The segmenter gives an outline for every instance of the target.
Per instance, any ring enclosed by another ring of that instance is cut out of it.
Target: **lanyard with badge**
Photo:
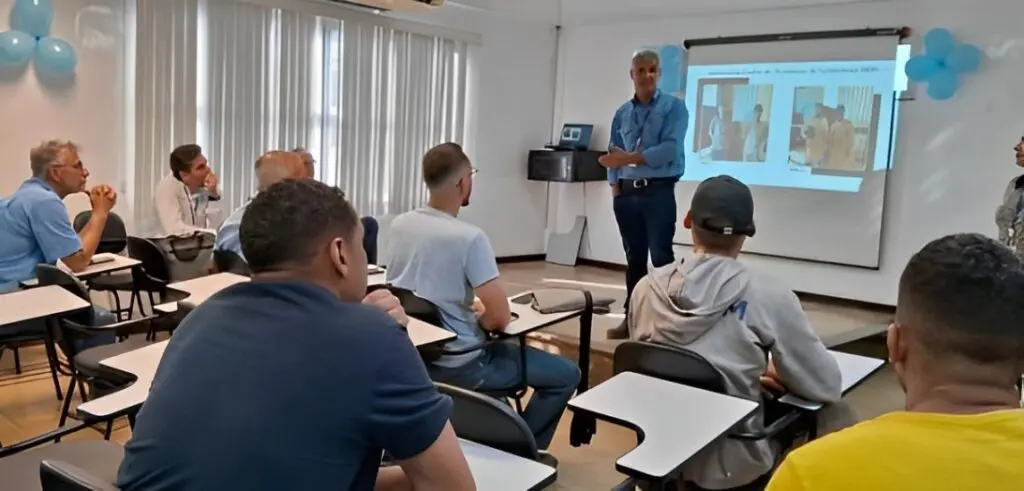
[[[188,207],[191,217],[191,222],[189,223],[193,226],[196,226],[196,216],[198,213],[199,204],[199,200],[197,196],[195,197],[188,189],[187,185],[182,183],[183,187],[188,203],[187,207]]]

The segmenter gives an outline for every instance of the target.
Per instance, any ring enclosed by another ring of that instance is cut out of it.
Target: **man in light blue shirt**
[[[411,291],[439,307],[443,327],[457,334],[457,338],[444,347],[449,351],[464,349],[483,341],[485,331],[500,332],[511,323],[510,307],[499,277],[495,256],[487,237],[478,227],[457,219],[458,211],[469,204],[475,170],[458,144],[446,143],[432,148],[423,158],[423,176],[430,193],[429,206],[402,214],[393,221],[389,232],[386,258],[388,283]],[[527,347],[526,381],[535,391],[523,416],[535,436],[539,449],[546,449],[551,441],[560,418],[578,383],[580,374],[576,365],[564,357]],[[463,354],[445,356],[427,367],[434,380],[493,395],[508,395],[520,376],[519,348],[516,344],[499,343]],[[474,311],[475,296],[480,299],[482,309]]]
[[[674,192],[675,184],[684,172],[683,142],[688,124],[688,112],[683,101],[657,89],[661,69],[659,55],[652,51],[642,51],[633,56],[630,73],[635,89],[635,96],[617,110],[612,120],[609,152],[598,160],[606,169],[613,196],[613,207],[627,259],[627,309],[630,294],[639,280],[647,274],[648,254],[654,267],[674,262],[672,242],[675,231],[677,210]],[[628,339],[628,329],[624,320],[621,325],[608,331],[609,339]]]
[[[84,192],[89,173],[80,159],[77,144],[52,139],[30,151],[30,164],[33,175],[12,196],[0,200],[0,294],[18,290],[20,282],[35,278],[37,264],[54,264],[59,260],[74,273],[88,268],[99,243],[110,211],[116,202],[116,192],[107,185],[96,186],[88,191],[92,206],[91,219],[79,233],[74,232],[63,198],[71,194]],[[93,321],[101,325],[117,320],[108,312],[99,312]],[[11,328],[16,331],[42,329],[40,323],[30,323]]]

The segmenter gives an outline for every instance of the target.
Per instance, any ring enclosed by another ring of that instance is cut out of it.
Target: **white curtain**
[[[181,144],[194,142],[196,137],[196,104],[197,0],[139,0],[136,11],[135,109],[134,178],[132,193],[135,223],[145,233],[155,231],[155,208],[153,202],[153,191],[158,181],[169,172],[169,155],[173,148]]]
[[[459,41],[405,32],[379,25],[324,19],[322,26],[324,62],[321,104],[313,139],[317,144],[312,150],[320,163],[318,177],[325,182],[342,187],[359,213],[378,216],[406,211],[425,203],[426,191],[421,179],[420,158],[431,146],[448,141],[462,143],[465,132],[466,102],[466,44]]]
[[[167,156],[174,146],[195,141],[201,145],[220,179],[225,213],[245,202],[254,192],[253,162],[263,151],[307,147],[318,161],[317,179],[344,189],[361,215],[379,215],[403,212],[423,204],[426,194],[420,175],[420,158],[429,147],[445,141],[464,142],[466,112],[467,46],[466,41],[400,30],[365,15],[346,15],[348,10],[333,7],[329,16],[266,1],[257,4],[233,0],[140,0],[138,21],[135,205],[139,217],[152,217],[152,189],[167,171]]]

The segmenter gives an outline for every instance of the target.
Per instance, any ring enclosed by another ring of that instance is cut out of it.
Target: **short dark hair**
[[[202,154],[202,147],[196,144],[187,144],[176,147],[170,154],[170,168],[175,178],[180,178],[180,173],[185,172],[190,170],[193,161]]]
[[[1013,251],[992,239],[979,234],[965,234],[946,235],[929,243],[910,259],[900,278],[896,317],[898,323],[919,334],[918,339],[931,354],[945,360],[958,359],[982,365],[1018,363],[1022,357],[1021,343],[1024,338],[1024,267],[1021,260]]]
[[[311,179],[288,179],[275,183],[257,195],[248,206],[240,224],[239,232],[242,251],[251,269],[255,273],[285,269],[311,259],[316,253],[321,241],[328,237],[341,237],[352,239],[359,222],[358,215],[339,189]]]
[[[469,166],[469,159],[459,144],[451,142],[447,142],[435,146],[426,152],[422,161],[422,172],[424,181],[429,189],[434,189],[445,182],[464,166]]]

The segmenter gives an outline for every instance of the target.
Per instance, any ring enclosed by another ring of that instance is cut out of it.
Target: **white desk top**
[[[100,418],[109,416],[140,405],[146,401],[157,368],[167,345],[168,341],[162,341],[145,347],[127,352],[101,361],[102,365],[136,376],[136,381],[124,389],[89,401],[78,406],[76,410],[86,415]]]
[[[87,279],[102,274],[130,269],[142,263],[140,261],[129,257],[108,253],[100,253],[93,256],[93,263],[81,272],[71,274],[80,279]],[[19,283],[24,287],[29,288],[38,286],[38,281],[35,277]],[[70,273],[70,269],[62,263],[58,261],[58,267]]]
[[[475,482],[478,489],[490,491],[519,491],[541,489],[555,481],[556,470],[546,465],[489,447],[466,440],[460,440],[460,444],[465,455]]]
[[[650,479],[661,479],[673,473],[687,460],[750,415],[758,406],[757,402],[711,392],[630,372],[619,374],[568,402],[571,409],[588,412],[599,418],[636,429],[643,437],[643,442],[615,463],[618,470],[632,476]]]
[[[845,394],[879,369],[885,364],[885,360],[829,350],[830,354],[834,356],[839,366],[841,374],[841,394]],[[780,398],[780,402],[799,407],[806,410],[815,411],[821,408],[823,403],[810,401],[788,394]]]
[[[0,326],[59,315],[91,307],[90,303],[60,287],[55,285],[0,294]]]
[[[519,304],[512,300],[525,296],[531,295],[533,291],[528,291],[520,294],[509,297],[509,303],[512,313],[518,316],[506,328],[502,333],[509,336],[520,336],[581,315],[582,309],[571,311],[547,314],[543,314],[533,309],[530,303],[524,304]]]
[[[406,328],[408,334],[413,343],[417,347],[427,346],[452,340],[457,336],[452,332],[444,329],[413,318],[409,318],[409,322]]]
[[[378,272],[370,272],[368,276],[367,287],[387,284],[387,274],[383,271]]]
[[[211,296],[224,289],[235,284],[250,281],[248,277],[231,273],[219,273],[170,284],[167,288],[189,295],[179,302],[190,307],[195,307],[201,304]]]

